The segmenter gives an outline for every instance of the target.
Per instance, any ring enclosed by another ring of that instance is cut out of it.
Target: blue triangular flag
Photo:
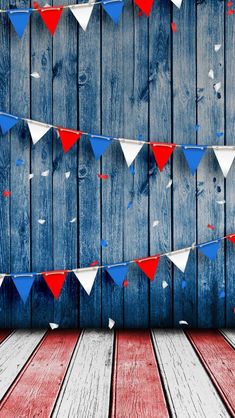
[[[110,137],[106,137],[95,135],[90,135],[90,137],[89,137],[93,152],[96,160],[98,160],[106,150],[110,144],[111,143],[111,139]]]
[[[206,146],[187,145],[183,145],[183,152],[191,172],[194,175],[203,156],[207,148]]]
[[[219,238],[218,240],[207,242],[203,244],[198,245],[198,247],[201,253],[202,253],[211,260],[215,260],[216,256],[217,256],[217,252],[219,249],[221,244],[221,240]]]
[[[19,120],[19,118],[9,114],[5,113],[0,113],[0,124],[3,135],[4,135],[15,125],[16,125]]]
[[[15,10],[8,10],[7,13],[16,32],[19,37],[22,38],[24,31],[28,23],[31,13],[31,9],[19,9]]]
[[[104,9],[115,23],[117,24],[119,21],[120,15],[121,15],[124,4],[124,1],[120,0],[112,1],[114,0],[106,0],[108,1],[103,0],[102,3],[102,5]]]
[[[128,270],[128,264],[124,263],[116,265],[114,265],[106,267],[105,269],[109,274],[116,284],[120,287],[122,287],[122,285]]]
[[[28,297],[32,286],[35,279],[35,273],[23,273],[19,274],[12,274],[11,276],[14,283],[18,291],[18,292],[24,303],[26,303]]]

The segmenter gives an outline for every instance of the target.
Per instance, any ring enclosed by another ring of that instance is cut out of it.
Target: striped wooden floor
[[[0,331],[0,393],[1,399],[0,418],[42,417],[101,418],[130,418],[201,417],[211,418],[235,416],[235,330],[207,331],[201,330],[185,332],[181,330],[121,331],[91,330],[57,330],[51,331],[32,331],[28,330]]]

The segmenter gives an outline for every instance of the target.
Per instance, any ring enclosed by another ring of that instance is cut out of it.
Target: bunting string
[[[115,264],[99,265],[92,265],[84,268],[68,269],[43,272],[25,273],[6,273],[0,274],[0,286],[1,286],[5,277],[11,277],[24,303],[26,302],[35,278],[40,275],[43,277],[52,293],[55,298],[58,299],[62,289],[65,280],[68,273],[74,273],[87,294],[90,295],[98,270],[103,269],[107,272],[115,284],[123,288],[126,274],[127,274],[129,265],[135,263],[148,278],[153,281],[161,258],[166,257],[183,273],[185,272],[191,250],[197,249],[210,260],[214,261],[221,246],[221,242],[226,239],[235,245],[235,233],[234,233],[210,241],[198,244],[195,243],[188,247],[178,250],[161,254],[157,254],[152,256],[121,262]]]
[[[235,145],[207,145],[185,144],[179,144],[163,142],[147,141],[100,135],[72,129],[45,123],[26,118],[19,117],[8,113],[0,112],[0,125],[3,135],[7,134],[19,121],[24,121],[28,126],[31,136],[34,145],[52,128],[56,130],[61,142],[64,153],[68,152],[73,145],[83,136],[88,138],[96,161],[103,155],[113,141],[119,142],[127,164],[129,168],[141,150],[144,145],[150,146],[157,165],[161,172],[164,168],[177,147],[182,150],[190,171],[194,175],[204,155],[208,149],[212,149],[224,176],[226,178],[234,160],[235,156]]]

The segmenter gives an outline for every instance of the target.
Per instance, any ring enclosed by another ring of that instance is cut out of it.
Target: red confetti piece
[[[11,194],[11,192],[6,190],[2,192],[2,195],[5,197],[9,197]]]
[[[233,313],[235,314],[235,306],[233,309]]]
[[[213,225],[209,224],[207,225],[208,229],[213,230],[215,230],[215,227]]]
[[[172,30],[175,34],[177,30],[176,24],[177,23],[173,22],[172,21],[171,25]]]
[[[106,180],[109,178],[109,175],[105,174],[97,174],[97,176],[99,179]]]
[[[144,11],[140,10],[139,11],[137,15],[138,17],[142,16],[143,12]]]
[[[127,287],[129,283],[128,280],[124,280],[123,285],[123,287]]]
[[[231,9],[226,12],[228,13],[226,14],[231,15],[235,13],[235,10]]]
[[[94,261],[89,265],[90,267],[97,266],[99,262],[97,261],[99,260],[96,260]]]
[[[232,0],[231,2],[230,0],[227,4],[227,7],[231,7],[233,4]]]

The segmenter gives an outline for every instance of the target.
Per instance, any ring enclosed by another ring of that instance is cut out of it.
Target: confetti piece
[[[180,320],[179,323],[181,325],[188,325],[188,322],[184,320]]]
[[[156,220],[154,221],[152,226],[155,227],[159,225],[159,220]]]
[[[33,72],[29,75],[32,77],[37,79],[41,77],[40,76],[38,72]]]
[[[16,166],[20,166],[24,164],[24,161],[21,159],[17,159],[16,162]]]
[[[77,219],[76,217],[74,218],[68,222],[72,223],[75,223]]]
[[[233,5],[232,1],[230,1],[227,3],[227,7],[231,7]]]
[[[124,280],[123,285],[123,287],[127,287],[129,283],[128,280]]]
[[[227,14],[230,15],[235,14],[235,10],[231,9],[227,11]]]
[[[170,180],[169,181],[166,187],[167,189],[171,187],[172,186],[173,180],[172,179]]]
[[[106,241],[102,239],[101,239],[100,243],[101,247],[107,247],[108,245]]]
[[[175,34],[177,30],[176,24],[177,23],[173,22],[172,21],[171,25],[172,30]]]
[[[224,291],[220,291],[219,296],[220,299],[225,298],[225,292]]]
[[[110,330],[114,327],[115,323],[115,321],[110,318],[109,317],[109,322],[108,326]]]
[[[58,324],[54,323],[49,323],[50,328],[53,330],[58,328],[60,326]]]
[[[162,288],[164,289],[168,287],[168,283],[165,281],[163,281],[162,284]]]
[[[49,175],[49,170],[47,170],[43,172],[42,171],[41,176],[45,177]]]
[[[220,205],[223,205],[227,202],[224,200],[220,200],[222,201],[216,201],[216,203]]]
[[[235,306],[233,309],[233,313],[235,314]]]
[[[132,164],[129,168],[129,172],[130,171],[132,175],[135,175],[135,170],[133,165]]]
[[[69,179],[71,173],[70,172],[70,171],[66,172],[65,171],[65,175],[66,179]]]
[[[221,46],[221,44],[215,44],[214,47],[215,52],[218,52],[220,50]]]
[[[9,197],[11,194],[11,192],[6,190],[2,192],[3,197]]]
[[[221,137],[225,134],[222,132],[216,132],[216,136],[219,137]]]
[[[209,224],[208,223],[207,228],[211,230],[215,230],[215,227],[213,225]]]
[[[39,219],[38,222],[39,224],[43,225],[45,222],[45,220],[43,219]]]
[[[109,175],[105,174],[97,174],[97,177],[102,180],[107,180],[109,177]]]
[[[141,17],[143,13],[143,11],[139,9],[139,11],[137,15],[139,17]]]
[[[181,285],[182,289],[185,289],[187,286],[187,282],[184,280],[183,279]]]
[[[208,74],[209,78],[214,79],[214,73],[213,69],[210,69],[209,73]]]
[[[28,175],[28,180],[31,180],[34,176],[34,174],[32,173]]]
[[[200,126],[201,125],[197,124],[195,126],[195,131],[198,132],[200,128]]]
[[[99,264],[98,260],[93,261],[92,264],[91,262],[89,266],[91,267],[96,266]]]
[[[128,209],[132,207],[132,202],[129,202],[127,206],[127,210]]]
[[[219,83],[214,84],[214,86],[213,86],[215,91],[218,92],[220,90],[221,86],[221,82],[217,82]]]

